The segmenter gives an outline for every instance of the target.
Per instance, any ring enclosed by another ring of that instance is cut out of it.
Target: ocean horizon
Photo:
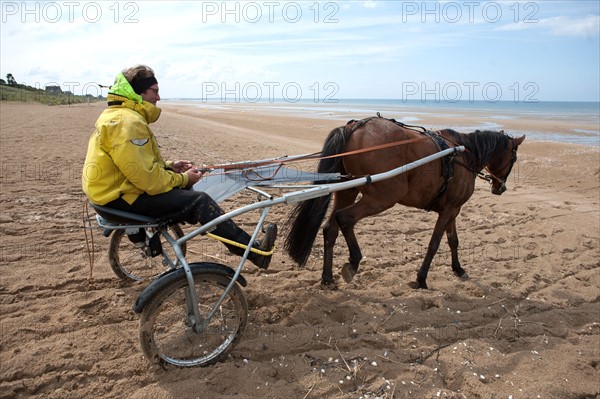
[[[466,131],[479,129],[498,130],[503,128],[502,122],[524,118],[534,118],[544,120],[553,120],[561,122],[570,121],[584,122],[594,127],[590,129],[579,129],[575,128],[553,132],[530,130],[510,130],[513,135],[525,134],[532,139],[554,141],[596,146],[600,146],[600,102],[584,101],[488,101],[480,100],[451,102],[447,101],[430,101],[394,99],[338,99],[326,100],[300,99],[292,101],[281,99],[250,101],[237,98],[227,99],[173,98],[162,100],[166,103],[182,103],[192,106],[216,109],[266,107],[272,112],[303,116],[342,119],[359,119],[381,113],[383,117],[393,118],[408,124],[425,123],[428,115],[437,115],[442,112],[444,116],[460,118],[477,113],[490,113],[479,125],[461,126],[453,126],[455,130]]]

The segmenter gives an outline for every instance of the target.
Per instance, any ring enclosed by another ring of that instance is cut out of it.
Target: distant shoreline
[[[463,132],[470,132],[476,130],[503,130],[514,136],[525,134],[532,140],[545,140],[594,146],[600,146],[600,102],[549,102],[525,103],[510,102],[462,101],[451,104],[408,100],[340,100],[336,103],[316,103],[311,100],[303,100],[295,102],[275,101],[242,102],[194,99],[171,99],[162,101],[158,104],[163,107],[178,107],[208,111],[235,112],[247,112],[295,117],[304,117],[344,122],[351,119],[359,119],[376,115],[379,111],[382,116],[395,119],[408,124],[421,125],[430,129],[450,128]]]

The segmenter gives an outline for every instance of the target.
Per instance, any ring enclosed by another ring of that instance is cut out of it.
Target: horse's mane
[[[477,130],[471,133],[460,133],[450,129],[440,131],[441,135],[447,137],[454,142],[465,147],[475,158],[474,163],[477,168],[482,167],[488,163],[496,153],[507,151],[511,137],[503,132],[491,131],[483,131]]]

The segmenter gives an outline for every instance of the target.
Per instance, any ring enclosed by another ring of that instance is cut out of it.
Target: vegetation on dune
[[[90,94],[84,95],[76,95],[68,91],[63,92],[59,86],[48,86],[44,88],[39,88],[17,83],[12,74],[7,74],[7,81],[0,79],[0,101],[5,102],[9,101],[14,102],[33,102],[51,105],[66,105],[71,104],[96,102],[106,100],[101,96],[94,96]]]

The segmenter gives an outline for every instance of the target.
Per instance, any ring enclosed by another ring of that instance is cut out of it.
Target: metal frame
[[[275,197],[270,194],[255,187],[248,187],[259,195],[258,201],[226,213],[207,223],[178,239],[173,238],[168,232],[166,225],[160,222],[153,221],[146,223],[130,224],[111,223],[98,215],[96,219],[100,227],[111,230],[134,228],[144,228],[153,227],[157,228],[173,249],[177,259],[183,267],[189,285],[190,305],[192,307],[195,320],[191,320],[197,332],[202,331],[216,312],[236,282],[241,273],[243,266],[272,206],[283,204],[292,204],[367,184],[375,183],[401,174],[448,155],[465,151],[463,145],[441,151],[413,162],[385,172],[342,182],[314,185],[303,185],[304,189],[298,191],[299,185],[273,185],[272,188],[293,189],[297,191],[285,193],[279,197]],[[228,286],[208,316],[204,318],[199,314],[198,305],[198,296],[195,289],[193,276],[189,265],[181,249],[181,245],[197,236],[208,232],[220,223],[253,210],[260,210],[260,217],[245,251]],[[175,265],[169,257],[165,255],[174,269]]]

